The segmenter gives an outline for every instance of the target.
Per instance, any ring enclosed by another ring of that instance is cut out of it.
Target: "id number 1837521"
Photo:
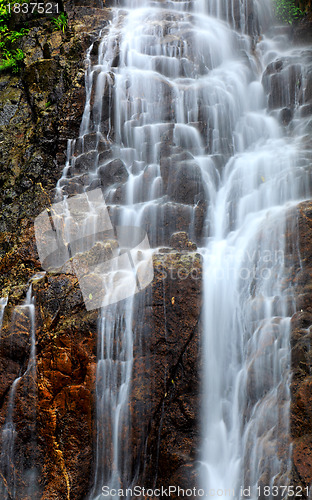
[[[31,2],[29,3],[21,3],[8,4],[7,7],[9,13],[23,13],[27,14],[36,12],[40,14],[59,14],[59,7],[57,3],[39,3]]]
[[[306,498],[309,496],[309,487],[295,486],[284,486],[278,485],[280,486],[257,486],[257,496],[262,498],[265,497],[276,497],[280,499],[287,497]]]

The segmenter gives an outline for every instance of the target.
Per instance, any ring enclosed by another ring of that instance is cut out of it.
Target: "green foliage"
[[[5,27],[1,28],[0,26],[0,35],[2,40],[2,44],[10,43],[12,44],[21,37],[25,36],[28,32],[30,30],[27,30],[23,28],[19,31],[9,30],[6,25]],[[1,48],[1,43],[0,45]]]
[[[4,0],[0,0],[0,26],[1,26],[9,19],[10,15],[9,11],[8,10],[8,4],[9,2]]]
[[[17,73],[19,71],[21,63],[24,59],[25,55],[21,49],[18,49],[10,51],[9,51],[5,49],[2,52],[2,58],[0,62],[0,72],[9,70],[13,72],[13,73]]]
[[[66,13],[65,12],[61,12],[59,16],[55,18],[52,19],[52,23],[54,24],[54,29],[56,30],[60,30],[64,33],[68,26],[68,18]]]
[[[11,29],[8,27],[9,21],[12,15],[8,8],[8,1],[4,0],[0,0],[0,71],[11,71],[14,73],[18,73],[25,55],[21,49],[16,46],[19,39],[27,34],[29,30],[22,28],[18,30]],[[11,4],[18,2],[14,0]]]
[[[305,13],[296,5],[294,0],[273,0],[273,3],[276,17],[278,20],[288,24],[292,24],[295,21],[301,18]]]

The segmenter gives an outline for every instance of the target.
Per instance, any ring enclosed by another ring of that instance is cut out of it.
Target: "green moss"
[[[20,71],[21,63],[24,59],[25,55],[21,49],[11,50],[4,49],[2,52],[2,57],[0,61],[0,72],[3,72],[8,70],[14,72],[12,73],[16,73]]]
[[[289,24],[291,24],[303,17],[305,13],[300,7],[296,5],[295,0],[273,0],[273,4],[277,20]]]
[[[25,56],[22,50],[17,47],[18,40],[23,37],[28,33],[28,30],[24,28],[17,30],[12,29],[8,27],[12,14],[11,9],[8,8],[14,3],[9,3],[4,0],[0,0],[0,72],[11,71],[9,72],[17,73],[20,69]]]

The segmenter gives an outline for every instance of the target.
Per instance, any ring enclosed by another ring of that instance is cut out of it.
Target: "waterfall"
[[[90,48],[87,58],[86,101],[79,138],[68,143],[67,163],[57,187],[57,201],[63,202],[68,215],[69,194],[84,194],[88,198],[94,189],[102,191],[114,227],[140,227],[147,231],[150,246],[155,250],[168,245],[171,233],[184,230],[199,246],[204,260],[203,355],[204,359],[202,421],[203,446],[199,452],[202,488],[206,491],[232,492],[235,498],[245,497],[240,488],[250,488],[249,499],[261,496],[263,487],[285,486],[290,460],[289,431],[289,346],[290,318],[294,311],[293,291],[286,281],[290,263],[286,259],[286,229],[291,208],[310,195],[307,151],[300,151],[306,128],[295,121],[291,131],[283,125],[282,117],[289,112],[298,117],[305,85],[302,81],[295,102],[290,102],[291,92],[285,92],[279,104],[271,104],[266,95],[287,88],[289,77],[287,68],[277,76],[273,74],[274,64],[283,56],[284,36],[263,36],[261,31],[270,27],[272,13],[269,1],[156,1],[122,0],[114,9],[114,16],[109,28],[103,31],[96,61]],[[99,315],[96,396],[97,435],[95,449],[95,471],[89,500],[101,499],[101,488],[106,485],[111,488],[126,487],[133,483],[136,472],[131,456],[131,422],[129,406],[135,337],[133,288],[121,302],[102,304]],[[298,65],[297,77],[306,73],[298,51],[289,49],[285,55]],[[83,232],[91,221],[87,214]]]
[[[309,161],[309,152],[301,152],[304,130],[297,128],[298,132],[287,136],[277,120],[265,112],[265,93],[256,78],[245,85],[246,107],[235,121],[233,155],[226,164],[221,177],[221,185],[209,209],[211,228],[207,247],[204,251],[204,325],[204,392],[206,399],[203,405],[203,433],[204,443],[202,453],[203,489],[239,497],[257,498],[264,494],[265,487],[269,499],[282,492],[278,488],[288,486],[290,465],[289,424],[290,390],[290,348],[289,344],[290,320],[295,311],[294,293],[287,279],[290,265],[286,250],[286,228],[291,208],[310,195],[308,168],[304,167]],[[283,56],[277,38],[260,43],[259,62],[265,64],[268,60]],[[279,107],[290,106],[289,77],[286,70],[281,77],[280,89],[286,90]],[[305,73],[305,67],[298,65],[297,72],[301,75]],[[298,58],[295,49],[286,55]],[[296,114],[301,103],[298,98],[295,108]]]
[[[5,298],[1,298],[0,301],[0,334],[2,328],[3,318],[5,310],[7,303],[8,299],[7,297]]]
[[[13,312],[12,321],[12,327],[17,326],[18,330],[25,328],[29,336],[29,346],[30,350],[26,369],[24,373],[20,373],[11,385],[8,396],[6,419],[1,431],[1,448],[0,461],[1,481],[0,488],[1,496],[2,500],[16,499],[21,485],[18,476],[22,476],[23,482],[22,489],[23,493],[29,498],[33,496],[37,490],[36,456],[35,452],[36,444],[35,428],[36,412],[35,400],[36,396],[36,360],[35,317],[35,309],[34,300],[32,296],[32,284],[30,284],[23,304],[15,307]],[[31,434],[31,440],[30,447],[27,451],[27,459],[25,458],[17,464],[16,461],[16,440],[21,429],[17,430],[14,419],[16,409],[16,400],[18,392],[31,399],[32,409],[29,415],[30,422],[25,422]]]
[[[101,310],[98,338],[98,358],[96,379],[97,411],[97,431],[95,477],[93,490],[90,498],[102,498],[101,492],[104,485],[112,489],[116,489],[127,486],[130,481],[129,473],[131,469],[131,452],[127,439],[129,432],[130,420],[128,404],[129,389],[131,378],[133,355],[132,307],[133,303],[131,298],[125,300],[124,304],[116,304]],[[126,428],[126,438],[121,434],[122,428]]]

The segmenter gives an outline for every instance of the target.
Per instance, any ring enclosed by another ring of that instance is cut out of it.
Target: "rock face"
[[[0,358],[2,404],[0,416],[3,425],[8,412],[9,390],[17,376],[22,375],[16,390],[13,418],[16,432],[14,459],[11,464],[15,475],[15,487],[19,498],[28,499],[29,475],[31,470],[36,476],[32,498],[57,499],[84,499],[92,485],[93,460],[95,436],[95,399],[96,341],[98,310],[86,313],[76,277],[69,274],[47,275],[39,278],[32,286],[36,304],[36,335],[37,363],[35,380],[27,370],[30,348],[30,327],[27,315],[22,316],[18,308],[14,307],[14,300],[20,300],[25,294],[26,287],[20,287],[7,306],[2,335]],[[134,350],[133,380],[130,401],[132,424],[131,447],[134,451],[134,471],[138,484],[150,486],[154,484],[169,485],[173,483],[190,485],[191,477],[195,487],[195,452],[198,439],[199,348],[201,293],[201,259],[199,254],[186,251],[174,252],[154,256],[155,277],[152,284],[137,297],[137,313],[133,325],[139,332]]]
[[[20,76],[1,75],[0,119],[1,151],[0,284],[3,296],[10,295],[4,315],[0,346],[0,423],[3,429],[12,408],[14,453],[0,459],[0,466],[5,475],[0,483],[1,497],[15,493],[20,500],[38,499],[77,500],[86,498],[92,487],[95,450],[95,384],[98,311],[86,312],[76,277],[69,273],[39,274],[31,286],[35,302],[35,317],[33,326],[27,307],[23,305],[29,285],[28,279],[41,270],[36,247],[33,226],[33,219],[55,199],[55,186],[65,165],[67,140],[78,137],[85,99],[84,78],[86,49],[95,41],[90,58],[97,57],[97,33],[109,21],[110,9],[99,10],[100,5],[82,2],[66,3],[69,20],[69,31],[52,31],[50,19],[28,20],[30,31],[21,46],[25,54],[25,66]],[[170,244],[175,250],[166,249],[154,257],[155,275],[153,283],[137,297],[138,314],[133,327],[139,329],[138,343],[134,347],[134,375],[130,397],[132,423],[131,446],[134,451],[133,474],[141,485],[170,484],[173,480],[178,484],[195,484],[195,463],[198,440],[198,405],[200,352],[201,260],[187,234],[177,233]],[[162,151],[164,177],[176,176],[175,189],[166,188],[173,203],[163,208],[164,240],[168,243],[173,230],[188,228],[192,217],[192,205],[203,193],[201,174],[193,158],[178,158],[179,150],[170,171],[165,164],[172,151]],[[129,175],[123,163],[114,159],[106,143],[99,143],[96,133],[92,132],[75,144],[75,161],[70,169],[74,177],[63,189],[69,196],[83,191],[83,185],[89,185],[88,166],[94,162],[94,151],[97,146],[100,183],[104,190],[111,185],[122,184]],[[36,369],[30,369],[31,334],[34,324],[36,341]],[[197,203],[197,236],[201,234],[205,207]],[[103,100],[100,118],[105,122],[110,102]],[[6,441],[5,434],[0,434],[0,446],[3,451]],[[153,224],[153,214],[146,214],[146,224]],[[186,193],[182,192],[185,179],[188,185]],[[192,161],[190,173],[186,167],[187,161]]]
[[[67,140],[78,136],[85,98],[85,54],[92,41],[96,39],[99,31],[108,21],[110,15],[109,11],[98,10],[93,6],[85,7],[68,5],[69,30],[64,33],[60,31],[53,31],[50,19],[42,18],[36,21],[26,19],[30,32],[22,39],[21,48],[25,54],[25,67],[20,76],[0,74],[1,95],[0,100],[0,134],[1,142],[0,167],[0,198],[1,210],[0,221],[1,241],[0,256],[14,255],[15,265],[19,259],[18,255],[23,245],[20,241],[21,235],[31,227],[33,219],[54,197],[54,189],[64,167],[66,159]],[[24,284],[34,271],[32,262],[24,270]],[[10,278],[8,274],[1,277],[1,285],[5,286]],[[11,274],[19,267],[11,264]]]
[[[300,264],[298,260],[293,279],[293,283],[296,287],[296,308],[297,312],[292,319],[291,349],[292,363],[292,374],[291,393],[292,397],[291,416],[291,430],[293,442],[293,461],[294,465],[293,472],[294,481],[305,488],[310,485],[312,478],[311,439],[312,428],[311,401],[311,389],[312,385],[311,372],[312,355],[310,338],[311,338],[312,311],[311,294],[311,281],[312,271],[311,267],[312,229],[312,206],[310,202],[305,202],[298,206],[298,231]]]
[[[96,360],[96,344],[97,314],[86,313],[75,276],[66,275],[48,276],[33,284],[33,293],[36,298],[36,374],[29,368],[31,324],[28,309],[20,306],[25,298],[28,278],[40,269],[33,230],[33,218],[53,200],[55,185],[65,165],[67,140],[78,136],[85,97],[84,77],[85,71],[85,52],[109,18],[109,11],[98,10],[96,5],[80,6],[66,6],[70,28],[64,33],[52,30],[51,20],[44,18],[22,20],[28,22],[29,32],[21,46],[25,54],[25,66],[19,77],[1,73],[0,122],[1,152],[0,159],[1,206],[0,227],[0,259],[2,296],[10,295],[3,322],[0,350],[1,390],[0,419],[2,427],[7,420],[14,381],[19,376],[13,401],[14,443],[14,459],[7,451],[1,458],[1,469],[6,472],[6,479],[1,480],[0,489],[2,499],[12,494],[15,483],[15,496],[22,499],[39,498],[53,499],[84,498],[89,490],[93,452],[93,410],[94,376]],[[2,450],[4,450],[6,436],[4,432],[0,436]]]
[[[311,6],[310,4],[309,10],[304,18],[297,23],[295,27],[293,32],[293,36],[294,42],[300,44],[300,43],[309,44],[312,42],[312,11]]]
[[[8,457],[11,474],[7,476],[9,493],[14,487],[18,498],[82,498],[87,493],[92,461],[93,436],[92,431],[92,404],[94,388],[94,375],[96,360],[95,334],[97,314],[86,314],[83,308],[81,294],[75,277],[68,275],[46,276],[33,285],[33,293],[36,298],[35,317],[36,351],[36,366],[33,372],[29,366],[31,325],[26,305],[15,307],[14,300],[20,300],[25,294],[25,287],[20,287],[11,297],[7,307],[3,326],[0,353],[2,402],[0,415],[2,425],[8,416],[12,384],[18,375],[22,377],[17,381],[14,403],[13,420],[15,427],[14,455]],[[6,489],[2,483],[0,489],[4,499]],[[5,435],[1,433],[1,445],[3,450]],[[3,472],[3,457],[1,457],[1,467]]]
[[[154,261],[155,273],[151,289],[147,289],[145,303],[150,303],[152,307],[145,307],[142,320],[145,349],[140,353],[135,348],[133,391],[130,398],[132,410],[134,429],[138,430],[144,421],[145,427],[139,440],[140,449],[136,441],[133,448],[140,450],[141,457],[137,484],[160,487],[167,487],[172,484],[187,488],[196,486],[196,464],[200,433],[199,420],[199,376],[201,363],[200,342],[200,321],[202,272],[200,255],[193,252],[182,251],[155,255]]]
[[[85,98],[84,78],[86,50],[94,40],[91,58],[95,60],[99,44],[98,33],[109,21],[110,9],[102,9],[98,1],[66,2],[70,29],[64,33],[52,30],[49,19],[40,19],[29,24],[30,32],[21,45],[26,55],[24,69],[19,77],[2,74],[0,78],[0,138],[2,144],[0,156],[0,284],[3,296],[10,295],[4,316],[0,345],[0,425],[7,423],[14,380],[20,377],[14,397],[14,457],[7,455],[7,462],[0,466],[9,469],[7,484],[0,480],[0,493],[12,495],[12,484],[16,489],[16,499],[84,500],[92,488],[95,450],[95,384],[98,311],[86,312],[76,277],[69,273],[42,274],[34,281],[36,352],[36,372],[29,369],[32,325],[28,309],[23,306],[30,277],[41,270],[34,238],[33,219],[54,200],[55,186],[65,165],[67,140],[78,137]],[[171,126],[165,128],[160,153],[160,173],[165,203],[155,211],[147,211],[141,219],[146,229],[157,222],[162,229],[151,246],[169,245],[154,256],[154,279],[151,285],[136,297],[136,312],[133,325],[138,334],[134,349],[133,378],[129,403],[132,427],[129,446],[133,449],[132,475],[138,485],[154,487],[178,485],[182,488],[193,488],[197,483],[196,462],[200,436],[199,415],[201,356],[201,304],[202,264],[195,241],[200,244],[208,201],[201,172],[194,156],[173,143]],[[292,319],[292,394],[291,427],[293,446],[292,485],[308,486],[312,480],[311,345],[312,304],[311,299],[312,205],[304,202],[298,209],[300,258],[293,260],[297,248],[292,244],[295,228],[289,228],[289,254],[293,262],[289,278],[296,287],[296,313]],[[117,186],[112,201],[123,203],[123,185],[129,174],[123,162],[113,158],[109,144],[99,140],[94,130],[81,141],[76,142],[71,173],[75,177],[63,187],[68,196],[82,192],[87,184],[89,188]],[[312,112],[311,69],[302,77],[299,57],[294,60],[285,57],[266,68],[263,82],[267,91],[270,111],[279,114],[281,122],[291,130],[294,117],[305,117],[308,130]],[[106,94],[100,108],[91,112],[100,114],[104,133],[109,127],[110,96]],[[258,34],[259,27],[253,18],[251,0],[245,12],[249,33]],[[89,183],[88,168],[94,160],[97,147],[99,177],[93,185]],[[197,117],[199,133],[206,137],[209,124],[203,117]],[[233,1],[234,25],[240,27],[240,2]],[[308,36],[300,24],[293,38],[299,42]],[[147,168],[143,175],[142,197],[149,186],[149,173]],[[286,97],[280,93],[286,79],[289,91]],[[217,167],[226,160],[213,157]],[[186,234],[192,222],[195,234]],[[0,447],[6,440],[3,432],[0,436]],[[169,88],[165,92],[168,103],[171,98]],[[309,134],[303,147],[310,146]],[[230,2],[222,4],[226,12]]]
[[[292,286],[295,293],[295,308],[296,312],[291,319],[291,371],[292,375],[291,390],[290,426],[292,446],[292,467],[289,482],[293,485],[303,489],[303,497],[307,497],[307,488],[311,486],[312,476],[312,442],[311,387],[312,389],[311,368],[312,359],[311,342],[312,307],[311,296],[311,287],[312,271],[311,264],[312,252],[312,207],[311,202],[303,202],[296,209],[296,215],[292,213],[297,222],[289,227],[287,237],[288,242],[286,253],[292,263],[287,280]],[[300,59],[294,60],[285,58],[269,66],[264,73],[264,84],[268,91],[269,97],[269,105],[271,109],[280,109],[280,120],[286,126],[291,125],[293,117],[301,117],[309,124],[311,120],[311,91],[312,87],[311,74],[311,64],[303,75],[300,69]],[[311,36],[312,32],[311,2],[305,1],[297,2],[301,9],[307,9],[307,16],[296,24],[292,29],[293,42],[299,44],[309,44],[312,40]],[[287,96],[281,93],[280,85],[282,80],[286,81],[288,90]],[[310,51],[301,50],[300,58],[310,57]],[[310,148],[310,139],[303,143],[304,148]]]
[[[272,113],[279,118],[279,120],[283,125],[288,126],[291,122],[293,118],[302,118],[308,121],[311,116],[312,110],[312,97],[311,93],[312,85],[312,70],[310,49],[304,48],[298,51],[298,55],[290,57],[284,57],[269,64],[264,73],[262,83],[268,95],[268,106]]]

